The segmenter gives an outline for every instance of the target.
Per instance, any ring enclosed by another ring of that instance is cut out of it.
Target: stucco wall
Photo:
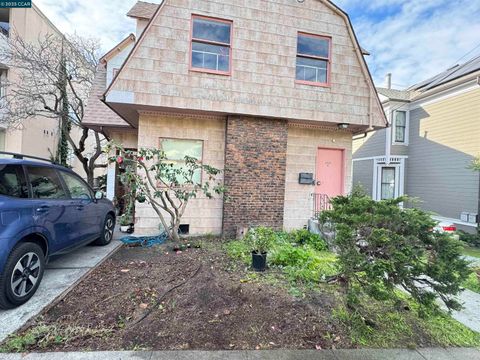
[[[296,228],[301,228],[308,223],[308,219],[312,216],[313,204],[311,194],[315,191],[315,187],[310,185],[302,185],[298,184],[298,176],[300,172],[309,172],[315,174],[316,166],[317,147],[325,147],[345,149],[345,191],[349,192],[351,188],[352,178],[352,135],[350,132],[336,131],[329,131],[321,129],[303,128],[293,126],[289,126],[288,130],[287,155],[285,199],[284,218],[284,228],[288,230]]]
[[[0,129],[0,151],[4,151],[5,149],[5,130],[1,128]]]
[[[138,131],[134,129],[124,129],[120,130],[110,130],[109,134],[112,139],[116,142],[120,144],[125,148],[132,149],[137,149],[138,145]]]
[[[203,140],[203,163],[224,170],[225,146],[225,137],[226,119],[219,117],[191,117],[184,115],[152,114],[141,114],[138,132],[138,147],[158,147],[160,138],[164,137],[171,138]],[[218,196],[213,199],[208,199],[202,195],[190,201],[181,222],[183,224],[190,224],[190,234],[221,234],[222,226],[223,198]],[[138,221],[135,226],[135,231],[141,234],[158,233],[159,220],[155,213],[148,204],[136,203],[136,217]],[[218,178],[223,182],[223,172]]]
[[[24,121],[23,126],[21,130],[11,130],[6,132],[5,146],[5,150],[8,151],[27,154],[46,158],[50,158],[51,152],[55,153],[57,144],[58,134],[58,121],[54,119],[50,119],[40,116],[36,116]],[[45,35],[50,34],[60,34],[54,26],[38,9],[35,5],[31,8],[16,8],[10,10],[10,27],[11,37],[15,33],[19,35],[25,41],[34,43],[39,40],[44,40]],[[8,71],[8,81],[12,84],[20,82],[19,77],[18,70],[11,67]]]
[[[192,0],[174,1],[166,0],[162,9],[147,31],[107,96],[107,101],[114,102],[116,98],[142,105],[147,105],[167,108],[190,109],[256,116],[366,125],[369,121],[369,105],[372,98],[373,125],[383,126],[383,112],[376,100],[376,93],[368,85],[345,20],[337,13],[320,1],[307,1],[302,3],[292,0],[264,1],[234,0],[217,1],[207,0]],[[191,14],[196,14],[233,20],[232,61],[232,76],[217,75],[189,71]],[[310,86],[295,83],[297,43],[297,36],[299,31],[332,37],[331,87]]]

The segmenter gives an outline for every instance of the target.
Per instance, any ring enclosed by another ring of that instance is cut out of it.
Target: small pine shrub
[[[440,298],[449,309],[461,309],[461,304],[454,298],[461,290],[461,285],[471,272],[466,261],[462,258],[461,251],[463,247],[460,242],[447,235],[432,231],[436,223],[428,213],[414,208],[402,208],[399,204],[408,200],[404,198],[376,201],[367,196],[355,193],[348,196],[340,196],[332,199],[333,209],[321,213],[320,221],[334,223],[336,231],[335,245],[338,249],[341,272],[349,293],[348,300],[352,306],[363,292],[378,300],[397,299],[396,288],[401,287],[425,308],[437,308],[435,299]]]

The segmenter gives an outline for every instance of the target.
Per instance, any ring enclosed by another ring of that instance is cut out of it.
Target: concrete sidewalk
[[[417,350],[397,349],[362,349],[340,350],[279,350],[257,351],[147,351],[135,352],[131,351],[121,352],[85,352],[14,354],[0,354],[0,360],[128,360],[140,359],[145,360],[358,360],[476,360],[480,359],[480,350],[473,348],[426,348]]]
[[[28,302],[20,307],[10,310],[0,310],[0,341],[3,341],[7,336],[20,328],[29,320],[41,312],[44,308],[50,304],[57,298],[73,287],[86,274],[121,246],[121,242],[117,240],[119,236],[115,236],[111,244],[105,247],[93,246],[89,246],[83,247],[69,254],[60,257],[52,261],[47,265],[42,282],[33,298]],[[3,359],[2,354],[0,354],[0,359]]]

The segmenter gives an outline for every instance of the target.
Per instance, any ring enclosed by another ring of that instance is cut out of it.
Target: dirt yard
[[[349,340],[338,336],[344,332],[342,325],[330,316],[335,304],[333,295],[318,295],[304,299],[294,298],[284,287],[250,279],[244,266],[232,261],[221,251],[211,245],[207,248],[191,249],[177,253],[166,247],[145,248],[123,248],[97,269],[56,306],[35,321],[31,326],[46,326],[56,339],[29,346],[28,350],[55,351],[78,349],[105,350],[136,349],[217,349],[314,348],[351,347]]]
[[[378,302],[365,301],[364,307],[369,318],[374,320],[374,328],[367,327],[362,317],[349,315],[344,310],[343,297],[338,286],[317,284],[313,287],[302,287],[287,280],[280,270],[270,269],[262,274],[252,272],[242,263],[229,257],[221,244],[215,241],[202,241],[202,248],[190,248],[176,253],[170,244],[149,249],[125,247],[96,269],[60,302],[33,320],[22,330],[0,345],[0,352],[61,351],[84,350],[139,350],[143,349],[162,350],[187,349],[201,350],[278,349],[320,349],[365,347],[470,346],[480,343],[479,337],[446,316],[421,321],[412,311],[397,312]]]

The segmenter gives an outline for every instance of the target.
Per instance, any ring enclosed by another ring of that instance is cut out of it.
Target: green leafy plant
[[[133,218],[128,214],[122,214],[124,215],[120,216],[120,223],[119,221],[120,226],[128,226],[132,224],[133,222]]]
[[[461,241],[471,246],[480,248],[480,234],[471,234],[461,230],[457,230],[457,234],[459,235],[460,242]]]
[[[473,269],[473,271],[466,280],[462,284],[465,288],[477,293],[480,293],[480,267],[478,268]]]
[[[129,194],[132,199],[150,204],[157,215],[164,229],[172,240],[179,241],[179,228],[181,219],[190,200],[200,195],[211,199],[215,194],[219,195],[224,193],[225,189],[218,177],[220,170],[200,162],[193,157],[185,156],[183,166],[179,167],[167,159],[166,155],[161,149],[143,148],[135,152],[125,149],[120,145],[110,141],[105,151],[109,153],[122,154],[121,156],[113,156],[109,160],[124,166],[126,171],[120,175],[121,182],[129,185]],[[204,175],[203,181],[198,181],[196,175],[200,170]]]
[[[306,229],[301,229],[292,231],[289,235],[292,241],[299,244],[304,245],[304,244],[309,245],[318,251],[324,251],[329,249],[326,242],[320,235],[312,233]]]
[[[244,241],[247,245],[250,251],[257,253],[266,253],[274,242],[275,242],[276,234],[274,230],[270,228],[264,227],[259,227],[255,228],[250,228],[244,238]]]
[[[322,213],[319,221],[334,224],[336,233],[335,242],[338,252],[341,277],[346,286],[348,303],[353,309],[360,295],[364,293],[378,300],[398,299],[396,288],[400,287],[414,298],[423,308],[437,308],[435,300],[439,297],[449,309],[458,309],[462,307],[454,298],[461,290],[461,283],[470,273],[467,262],[461,256],[462,244],[449,236],[432,231],[436,224],[428,213],[414,208],[402,208],[400,204],[406,202],[407,198],[377,201],[359,193],[354,193],[348,196],[342,196],[332,199],[333,209]]]
[[[319,252],[309,245],[299,245],[288,243],[281,243],[272,247],[270,258],[270,264],[281,267],[290,280],[296,282],[301,282],[304,284],[314,284],[326,279],[327,277],[336,275],[339,271],[335,254],[328,252]]]

